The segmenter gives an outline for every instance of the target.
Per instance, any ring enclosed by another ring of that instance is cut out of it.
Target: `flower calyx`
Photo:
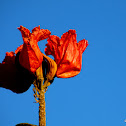
[[[43,62],[44,60],[43,64],[44,62],[43,69],[44,83],[44,88],[47,88],[53,81],[55,77],[57,69],[57,65],[55,61],[51,58],[43,54]]]

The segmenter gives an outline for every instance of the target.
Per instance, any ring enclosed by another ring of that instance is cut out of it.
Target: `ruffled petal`
[[[88,41],[84,39],[80,41],[78,41],[80,42],[76,44],[78,44],[78,49],[79,49],[81,53],[83,53],[88,45]]]
[[[36,27],[32,30],[32,34],[31,39],[32,37],[38,41],[44,40],[44,39],[48,38],[51,33],[48,29],[40,29],[40,26],[37,27]]]
[[[30,30],[29,30],[26,28],[22,26],[21,25],[18,29],[21,31],[22,37],[29,37],[30,35]]]
[[[12,52],[6,52],[6,54],[5,58],[2,63],[3,64],[15,64],[15,57],[16,57],[14,52],[10,51]]]
[[[41,29],[38,34],[37,39],[39,41],[43,40],[48,38],[51,33],[49,30],[45,29]]]
[[[17,54],[19,51],[20,53],[23,47],[23,44],[21,45],[15,50],[15,54]]]
[[[45,53],[46,55],[50,55],[54,56],[56,62],[58,63],[58,61],[60,57],[62,52],[61,53],[59,49],[60,47],[60,38],[54,35],[52,35],[47,39],[48,43],[46,45],[47,47],[45,49]]]
[[[64,43],[62,44],[67,43],[68,43],[72,41],[72,42],[76,43],[77,42],[76,37],[76,31],[74,30],[69,30],[68,32],[64,33],[61,37],[61,42],[59,43]]]

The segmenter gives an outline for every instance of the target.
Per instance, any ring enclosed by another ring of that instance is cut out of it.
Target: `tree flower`
[[[68,32],[64,33],[61,37],[61,39],[58,37],[54,35],[52,35],[47,39],[48,43],[46,45],[45,51],[46,55],[50,55],[54,56],[54,60],[56,61],[57,65],[57,69],[56,76],[60,78],[67,78],[75,76],[80,73],[81,68],[82,64],[82,54],[88,45],[88,41],[84,39],[78,42],[77,44],[76,35],[76,31],[74,30],[69,30]]]
[[[30,33],[30,31],[24,27],[22,26],[21,25],[18,29],[20,30],[23,38],[24,43],[23,46],[20,46],[15,53],[20,52],[19,58],[19,62],[21,66],[22,66],[28,70],[34,73],[40,65],[41,64],[42,64],[43,57],[42,52],[41,52],[37,43],[38,43],[38,41],[48,38],[51,33],[49,30],[40,29],[40,26],[36,27],[32,30],[32,33]]]

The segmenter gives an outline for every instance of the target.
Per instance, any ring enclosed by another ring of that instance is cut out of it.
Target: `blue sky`
[[[21,25],[31,30],[38,25],[42,28],[51,30],[51,33],[60,37],[61,35],[70,29],[75,29],[77,33],[77,40],[87,39],[89,41],[89,45],[83,54],[82,69],[79,75],[73,78],[65,79],[55,78],[54,82],[48,89],[46,93],[46,108],[47,126],[117,126],[126,126],[125,120],[126,118],[126,47],[126,0],[66,0],[62,1],[58,0],[14,0],[12,1],[8,0],[0,1],[0,36],[1,40],[0,45],[0,63],[4,58],[6,52],[15,51],[17,47],[23,43],[21,34],[17,28]],[[19,123],[23,123],[25,122],[38,125],[38,104],[34,103],[33,91],[32,90],[33,86],[26,92],[21,94],[17,94],[4,88],[0,88],[0,126],[13,126]],[[39,42],[39,46],[42,52],[44,51],[46,40]]]

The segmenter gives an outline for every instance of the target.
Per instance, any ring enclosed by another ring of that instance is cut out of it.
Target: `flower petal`
[[[38,41],[44,40],[44,39],[48,38],[51,33],[48,29],[40,29],[40,26],[36,27],[32,30],[32,32],[33,38],[37,40]]]
[[[22,66],[30,71],[34,73],[38,67],[39,67],[42,62],[43,58],[43,56],[37,44],[38,43],[30,43],[30,46],[29,44],[25,44],[25,42],[19,56],[19,61]]]
[[[88,45],[88,41],[84,39],[80,41],[78,41],[80,42],[76,44],[78,44],[78,48],[80,49],[81,53],[83,53]]]
[[[22,37],[29,37],[30,33],[30,32],[31,31],[26,28],[22,26],[21,25],[18,29],[21,31]]]
[[[23,47],[23,44],[21,45],[15,50],[15,54],[17,54],[19,51],[20,53]]]
[[[2,63],[3,64],[15,64],[15,57],[17,56],[14,55],[15,53],[11,51],[12,52],[6,52],[6,54],[5,58]]]
[[[52,35],[47,39],[48,43],[46,45],[47,47],[45,49],[45,54],[48,55],[53,55],[56,61],[58,62],[59,57],[60,59],[61,53],[59,50],[60,44],[60,38],[54,35]]]

